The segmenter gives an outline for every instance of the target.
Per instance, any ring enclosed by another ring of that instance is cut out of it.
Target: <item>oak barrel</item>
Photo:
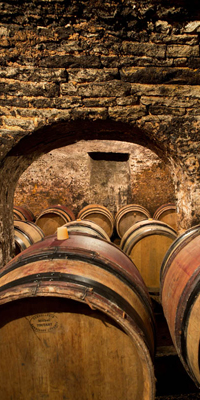
[[[55,206],[50,206],[41,212],[37,218],[36,219],[36,224],[41,228],[45,235],[46,236],[54,234],[56,232],[57,228],[61,226],[70,221],[75,220],[75,216],[73,212],[70,208],[63,205],[53,205]]]
[[[162,205],[155,211],[155,212],[153,216],[154,219],[164,222],[169,225],[174,229],[176,230],[178,229],[177,220],[177,208],[175,203],[167,203]]]
[[[138,269],[149,291],[153,293],[158,293],[160,285],[160,270],[162,262],[166,252],[177,236],[177,232],[165,223],[151,219],[139,221],[129,228],[121,239],[120,247],[132,260]]]
[[[69,233],[73,232],[82,233],[80,232],[87,234],[91,236],[94,236],[110,241],[110,239],[106,232],[99,225],[92,221],[86,220],[76,219],[75,221],[71,221],[63,225],[67,227]]]
[[[120,238],[122,238],[122,237],[129,228],[137,222],[143,220],[150,218],[151,216],[148,210],[144,207],[138,204],[129,204],[124,206],[116,213],[115,218],[115,224],[116,230]]]
[[[104,230],[110,238],[111,237],[113,232],[114,224],[114,218],[112,214],[107,207],[104,206],[99,204],[91,204],[82,208],[79,212],[77,216],[77,219],[86,219],[94,222],[104,229]]]
[[[19,254],[21,252],[33,244],[43,239],[44,238],[44,234],[40,227],[35,224],[35,223],[31,221],[27,221],[15,220],[14,223],[14,230],[15,250],[15,255]]]
[[[142,278],[131,260],[116,246],[105,240],[81,234],[70,234],[67,240],[58,240],[55,234],[33,245],[14,258],[1,270],[0,279],[0,397],[6,399],[40,399],[58,400],[66,398],[70,400],[90,399],[99,400],[153,400],[155,396],[155,383],[153,363],[154,351],[154,319],[150,299]]]
[[[186,231],[175,240],[168,250],[163,261],[161,268],[161,301],[164,313],[171,335],[174,345],[181,360],[186,370],[197,386],[200,388],[200,328],[199,324],[200,308],[200,225],[196,225]]]
[[[13,209],[13,216],[14,220],[32,221],[35,221],[35,217],[31,210],[26,206],[24,205],[22,206],[14,206]]]

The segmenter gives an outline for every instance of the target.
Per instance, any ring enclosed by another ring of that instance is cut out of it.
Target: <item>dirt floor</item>
[[[156,389],[156,400],[196,400],[200,399],[200,390],[196,386],[185,370],[179,358],[173,345],[166,321],[164,317],[161,305],[157,302],[153,302],[154,306],[154,310],[156,322],[157,344],[157,349],[154,363],[155,365]]]

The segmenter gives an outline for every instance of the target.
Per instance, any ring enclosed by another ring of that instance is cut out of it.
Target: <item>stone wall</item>
[[[200,61],[199,51],[200,9],[198,2],[194,0],[189,1],[183,0],[171,1],[144,0],[139,2],[134,0],[114,1],[91,0],[67,2],[63,0],[51,1],[46,0],[17,2],[13,0],[2,2],[0,6],[0,145],[0,183],[1,187],[0,212],[1,262],[8,260],[12,252],[13,240],[12,212],[14,191],[20,176],[33,161],[48,151],[74,143],[80,140],[96,139],[105,140],[118,140],[139,144],[154,151],[165,164],[169,165],[175,188],[175,197],[179,212],[179,222],[180,232],[199,221],[200,213],[199,173]]]
[[[15,191],[14,201],[15,205],[28,205],[36,217],[46,208],[53,205],[58,204],[67,205],[77,215],[80,210],[86,205],[94,203],[101,204],[108,208],[114,215],[120,208],[129,203],[134,203],[139,204],[148,209],[152,216],[156,209],[162,204],[175,201],[175,192],[170,172],[163,162],[150,150],[138,145],[123,143],[125,142],[98,141],[97,140],[85,142],[83,141],[60,149],[54,150],[38,159],[22,174]]]

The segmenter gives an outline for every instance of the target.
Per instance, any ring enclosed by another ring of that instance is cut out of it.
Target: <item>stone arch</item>
[[[14,191],[19,178],[25,169],[35,160],[43,154],[60,147],[75,143],[80,140],[103,139],[124,141],[138,144],[147,147],[158,155],[161,159],[170,164],[173,177],[177,188],[178,188],[178,174],[181,180],[179,184],[181,196],[179,200],[177,192],[177,198],[180,204],[183,195],[184,199],[187,192],[187,177],[183,171],[180,164],[176,165],[176,161],[162,143],[145,130],[133,125],[119,121],[109,120],[97,120],[93,121],[88,119],[83,120],[77,119],[78,120],[68,121],[64,120],[56,122],[49,125],[44,125],[40,128],[25,136],[9,151],[1,164],[0,174],[1,176],[1,229],[2,255],[1,253],[2,264],[6,263],[12,255],[13,243],[13,223],[12,216]],[[191,184],[188,188],[188,196],[186,196],[186,203],[187,209],[181,208],[180,228],[188,227],[191,223],[191,205],[190,196]],[[181,226],[181,219],[183,216],[185,226]],[[184,186],[184,196],[181,190],[181,186]]]

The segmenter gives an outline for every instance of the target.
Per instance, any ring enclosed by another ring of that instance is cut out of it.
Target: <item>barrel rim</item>
[[[152,226],[156,226],[166,228],[176,237],[177,237],[177,233],[172,227],[165,223],[164,222],[151,219],[147,220],[138,221],[127,230],[123,236],[121,240],[120,246],[122,249],[123,251],[124,247],[124,243],[126,243],[127,239],[130,238],[130,237],[132,233],[144,228],[146,224],[147,229],[146,233],[151,234],[153,234],[152,235],[156,233],[152,228]],[[138,241],[140,237],[139,233],[137,236],[138,237]],[[137,242],[137,241],[135,242],[136,244]]]
[[[38,219],[44,215],[45,215],[51,212],[49,211],[52,210],[52,214],[54,213],[59,215],[63,215],[62,212],[63,211],[70,219],[71,220],[75,220],[75,215],[71,209],[69,207],[62,205],[56,204],[58,205],[55,205],[49,206],[40,212],[36,219],[36,224]]]
[[[26,246],[19,236],[15,235],[14,236],[15,246],[17,245],[19,248],[20,252],[21,252],[27,248]],[[15,249],[16,251],[16,248]]]
[[[34,215],[30,209],[30,211],[26,208],[22,206],[13,206],[13,213],[14,217],[15,215],[19,216],[19,214],[23,217],[18,220],[33,221],[34,219]]]
[[[26,232],[28,231],[23,230],[23,227],[28,226],[31,228],[32,232],[39,235],[41,240],[44,239],[45,236],[43,231],[37,224],[32,221],[16,220],[14,222],[14,230],[16,230],[18,228],[23,234],[28,236],[29,234],[31,235],[31,232]],[[35,242],[32,237],[32,236],[30,236],[31,244],[35,243]]]
[[[191,313],[195,298],[200,295],[200,276],[199,274],[200,268],[191,277],[188,281],[181,296],[178,306],[178,312],[176,316],[175,327],[175,337],[179,339],[179,343],[177,343],[177,347],[180,348],[180,357],[182,361],[187,372],[195,383],[198,388],[200,388],[200,383],[197,379],[192,369],[188,358],[187,345],[185,327],[187,327],[189,319]],[[186,305],[184,311],[182,306],[180,305],[184,302]],[[176,335],[178,331],[179,335]]]
[[[88,240],[96,241],[104,246],[113,248],[116,255],[117,252],[121,254],[123,258],[127,260],[129,266],[126,270],[118,263],[114,260],[105,257],[98,252],[89,250],[85,248],[71,247],[72,248],[64,247],[62,250],[58,245],[59,241],[56,239],[56,235],[52,235],[39,242],[35,243],[15,257],[0,271],[0,278],[11,271],[24,265],[24,261],[28,264],[37,261],[39,256],[40,260],[51,259],[65,259],[67,254],[67,258],[77,259],[95,264],[95,265],[108,271],[119,277],[132,289],[136,292],[142,302],[147,309],[150,316],[154,321],[154,316],[151,304],[151,300],[145,284],[135,265],[129,257],[116,245],[103,239],[86,235]],[[62,241],[67,243],[71,236],[79,237],[81,241],[83,235],[76,234],[74,235],[69,235],[69,239]],[[129,269],[133,267],[134,271],[134,280]],[[53,246],[49,247],[47,243],[52,240]],[[41,254],[41,248],[37,246],[42,246],[43,252]]]
[[[170,203],[165,203],[158,207],[155,211],[153,215],[153,218],[156,219],[160,217],[163,213],[171,209],[172,210],[177,211],[177,207],[175,202],[168,202]]]
[[[31,237],[28,233],[23,231],[20,227],[16,226],[14,228],[15,233],[16,232],[20,232],[22,235],[23,236],[27,239],[31,246],[33,243],[34,243]]]
[[[77,226],[89,228],[93,231],[98,232],[96,233],[100,234],[101,238],[105,239],[109,241],[110,241],[110,238],[103,228],[99,225],[92,221],[85,219],[78,219],[80,220],[75,219],[77,220],[67,222],[67,223],[62,226],[67,226],[67,229],[72,227],[77,227]],[[77,232],[79,232],[78,230]],[[70,233],[70,230],[69,231]]]
[[[0,287],[0,292],[1,294],[5,292],[9,289],[14,289],[16,292],[19,287],[30,284],[37,283],[40,288],[47,283],[51,286],[58,285],[60,282],[64,288],[66,283],[67,287],[64,289],[68,292],[68,286],[71,284],[76,287],[80,288],[81,286],[83,289],[83,297],[84,298],[80,299],[85,301],[86,296],[92,299],[92,297],[96,295],[102,297],[106,301],[106,306],[105,312],[110,304],[111,308],[116,307],[122,310],[124,319],[130,322],[130,318],[139,329],[146,344],[151,354],[153,359],[154,355],[155,341],[153,345],[152,344],[145,325],[141,318],[135,309],[120,295],[115,291],[107,286],[88,278],[74,275],[65,273],[55,272],[53,273],[50,271],[46,273],[36,274],[31,274],[25,277],[17,279],[6,284]],[[151,337],[155,338],[153,324],[150,324],[152,329],[153,336]],[[36,297],[38,294],[38,289],[35,295]],[[90,306],[90,302],[88,298],[89,304]]]
[[[164,257],[161,265],[160,274],[160,279],[161,297],[162,299],[162,290],[164,283],[165,277],[169,269],[172,262],[176,256],[189,241],[194,238],[200,234],[200,224],[199,224],[190,228],[176,238],[167,251]]]
[[[93,211],[97,211],[101,214],[105,215],[104,212],[110,217],[110,221],[113,225],[114,223],[114,218],[110,210],[106,207],[100,204],[92,203],[94,204],[88,204],[88,205],[83,207],[78,213],[77,218],[81,218],[84,214],[86,212],[92,213]],[[86,215],[88,215],[87,213]]]
[[[138,211],[142,214],[148,218],[151,218],[151,215],[148,209],[144,207],[139,205],[140,204],[130,203],[132,204],[128,204],[120,208],[117,212],[115,216],[115,225],[118,225],[120,220],[124,216],[129,213],[134,211]]]
[[[134,210],[135,209],[143,210],[149,214],[150,214],[149,210],[145,207],[139,204],[135,203],[130,203],[128,204],[127,204],[123,206],[117,211],[116,216],[122,211],[127,210],[125,209],[129,209],[129,208]]]

